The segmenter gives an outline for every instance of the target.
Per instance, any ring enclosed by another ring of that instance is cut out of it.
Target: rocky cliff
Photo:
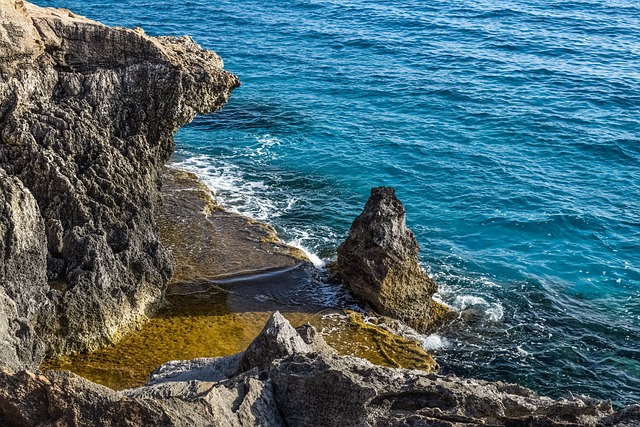
[[[174,150],[173,133],[197,114],[219,110],[239,83],[237,77],[223,70],[223,62],[215,53],[201,49],[191,38],[149,37],[140,29],[111,28],[63,10],[41,8],[19,0],[0,0],[0,258],[0,355],[11,368],[36,367],[44,355],[94,349],[112,342],[152,313],[162,301],[164,289],[173,267],[169,255],[158,241],[154,214],[159,205],[159,172]]]

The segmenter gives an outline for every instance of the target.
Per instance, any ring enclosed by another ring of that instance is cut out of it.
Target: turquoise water
[[[640,7],[632,1],[407,1],[293,1],[143,1],[39,0],[37,4],[63,7],[112,25],[141,26],[151,35],[192,35],[200,44],[218,52],[243,82],[223,111],[197,120],[177,133],[175,163],[198,173],[230,208],[273,223],[285,239],[304,247],[323,261],[331,258],[374,185],[394,186],[407,209],[408,221],[423,249],[422,262],[441,285],[441,299],[465,313],[453,326],[423,340],[435,353],[445,372],[516,382],[557,397],[570,390],[613,400],[616,405],[640,402]]]

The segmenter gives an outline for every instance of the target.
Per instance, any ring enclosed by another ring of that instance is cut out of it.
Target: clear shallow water
[[[151,35],[191,35],[202,45],[217,51],[243,82],[223,111],[197,120],[177,134],[176,164],[198,172],[224,203],[239,211],[273,223],[285,238],[302,245],[322,259],[331,258],[374,185],[393,185],[407,208],[409,222],[423,248],[423,265],[440,281],[443,301],[467,311],[461,319],[436,337],[425,337],[425,345],[440,348],[435,355],[447,372],[517,382],[556,397],[572,390],[624,404],[640,401],[640,8],[632,1],[474,1],[448,2],[314,1],[118,2],[39,0],[37,4],[63,7],[112,25],[141,26]]]

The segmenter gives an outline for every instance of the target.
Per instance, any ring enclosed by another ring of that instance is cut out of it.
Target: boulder
[[[428,332],[437,326],[448,313],[448,308],[432,299],[437,290],[437,284],[428,277],[418,262],[418,255],[420,248],[412,231],[406,227],[406,210],[397,197],[393,188],[385,187],[373,188],[363,211],[354,221],[345,242],[340,245],[337,251],[337,259],[331,268],[334,275],[340,278],[354,294],[366,300],[381,314],[399,319],[421,332]]]
[[[313,339],[321,340],[321,337],[311,333],[304,329],[305,336],[311,344],[308,344],[303,338],[279,312],[275,312],[269,319],[261,332],[252,342],[244,353],[240,366],[241,371],[246,371],[256,367],[259,371],[264,371],[268,370],[273,361],[295,354],[305,354],[313,352]]]

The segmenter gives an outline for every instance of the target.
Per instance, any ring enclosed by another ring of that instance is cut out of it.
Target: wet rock
[[[237,77],[223,70],[222,61],[215,53],[201,49],[190,37],[147,37],[142,30],[111,28],[64,10],[41,8],[19,0],[0,0],[0,181],[1,205],[8,206],[20,197],[27,203],[15,213],[0,212],[0,231],[10,238],[0,240],[0,254],[9,254],[14,261],[3,272],[15,282],[0,281],[7,297],[15,303],[18,317],[42,339],[50,356],[88,350],[109,344],[147,319],[163,303],[164,289],[173,269],[169,252],[159,243],[154,215],[160,204],[160,170],[174,150],[173,133],[197,114],[217,110],[226,102],[232,89],[239,85]],[[36,356],[17,355],[23,365],[37,367],[42,350],[35,350]],[[7,334],[15,337],[16,322],[11,319]],[[11,317],[10,304],[2,304]],[[13,245],[20,238],[23,246]],[[22,265],[20,272],[11,265]]]
[[[397,318],[418,330],[424,332],[431,330],[441,322],[448,312],[446,307],[431,298],[437,290],[437,284],[428,277],[418,263],[419,246],[412,231],[406,227],[406,210],[396,196],[393,188],[385,187],[373,188],[363,211],[353,222],[347,239],[337,250],[338,257],[332,268],[333,273],[340,278],[350,288],[353,293],[369,302],[381,314]]]
[[[609,403],[575,395],[558,400],[540,396],[528,389],[512,384],[459,378],[420,371],[376,366],[362,359],[308,350],[317,345],[315,331],[306,327],[298,337],[307,347],[300,345],[290,324],[276,313],[270,320],[263,337],[252,344],[276,350],[254,352],[255,364],[266,368],[239,372],[237,368],[243,358],[242,353],[230,357],[171,362],[157,369],[146,386],[118,392],[99,386],[68,372],[51,371],[41,375],[25,372],[0,371],[0,426],[70,425],[137,426],[150,425],[179,426],[302,426],[306,427],[353,426],[440,426],[457,427],[488,426],[503,427],[636,426],[639,412],[636,404],[615,414]]]
[[[294,267],[301,264],[309,264],[309,260],[301,250],[287,245],[279,240],[273,228],[244,216],[225,210],[213,200],[211,191],[194,174],[172,168],[164,168],[162,172],[162,192],[163,202],[156,214],[161,242],[171,249],[176,265],[168,287],[176,290],[183,285],[206,283],[226,278],[245,276]]]

